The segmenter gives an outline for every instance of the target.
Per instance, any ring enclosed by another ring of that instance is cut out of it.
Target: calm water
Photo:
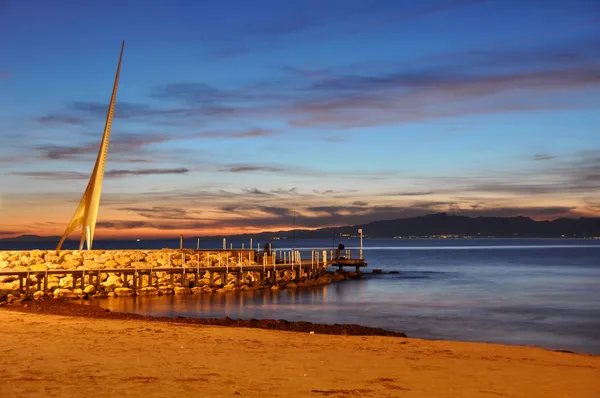
[[[538,346],[600,354],[600,240],[516,240],[502,239],[460,240],[373,240],[364,240],[366,258],[370,268],[381,268],[385,271],[399,271],[401,274],[367,275],[361,280],[340,282],[324,287],[274,293],[270,291],[246,292],[236,294],[148,297],[132,299],[101,299],[100,304],[116,311],[134,312],[147,315],[205,317],[270,318],[328,323],[353,323],[407,332],[410,337],[479,341]],[[332,247],[332,241],[306,241],[294,241],[294,247]],[[291,247],[292,241],[274,241],[277,248]],[[155,247],[178,246],[174,241],[154,243]],[[204,248],[219,247],[221,242],[201,242]],[[358,240],[344,240],[347,248],[358,246]],[[125,244],[105,242],[107,248]]]

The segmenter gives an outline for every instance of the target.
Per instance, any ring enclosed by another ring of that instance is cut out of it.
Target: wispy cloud
[[[543,161],[555,159],[555,156],[542,154],[535,154],[532,159],[535,161]]]
[[[261,172],[278,173],[286,171],[285,169],[277,167],[262,166],[254,165],[230,165],[220,169],[219,171],[224,172],[238,173],[255,172]]]
[[[33,146],[33,149],[39,153],[42,159],[55,160],[81,160],[85,155],[85,161],[89,160],[86,155],[94,155],[98,153],[100,142],[98,141],[86,143],[74,146],[44,145]],[[109,149],[111,154],[122,154],[131,155],[148,146],[168,141],[172,138],[166,135],[152,134],[128,134],[116,136],[112,138],[109,144]]]
[[[155,168],[153,169],[135,169],[131,170],[121,169],[122,170],[116,169],[105,171],[105,177],[110,178],[119,178],[131,176],[150,175],[184,174],[187,174],[190,170],[186,168]],[[29,172],[11,172],[10,175],[14,175],[39,179],[62,180],[87,179],[91,176],[87,173],[71,171],[31,171]]]

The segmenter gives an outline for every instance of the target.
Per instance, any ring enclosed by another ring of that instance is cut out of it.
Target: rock
[[[121,277],[116,275],[117,274],[111,273],[113,274],[108,274],[108,275],[107,279],[103,282],[101,284],[102,286],[107,287],[112,287],[113,289],[117,287],[121,287],[123,284]]]
[[[202,287],[196,286],[198,287],[195,287],[191,288],[191,293],[194,294],[201,294],[203,290]]]
[[[43,259],[45,252],[41,250],[32,250],[30,253],[30,257],[35,258],[39,258]]]
[[[372,272],[374,274],[381,274],[383,273],[382,269],[373,269]]]
[[[210,286],[206,285],[202,287],[202,292],[205,293],[213,293],[213,289]]]
[[[122,255],[118,257],[115,257],[115,259],[114,259],[119,265],[120,266],[125,268],[130,266],[132,261],[130,257],[128,256]]]
[[[113,292],[109,292],[107,295],[107,297],[112,298],[116,297],[115,293]]]
[[[235,291],[235,285],[232,283],[228,284],[223,287],[223,290],[228,292]]]
[[[95,291],[96,290],[94,285],[87,285],[83,291],[84,294],[93,294]]]
[[[118,297],[132,297],[136,294],[135,293],[132,289],[128,288],[119,287],[114,290],[114,294]]]
[[[158,295],[158,289],[155,287],[142,287],[144,288],[138,289],[137,293],[138,295],[153,296]]]
[[[60,288],[64,289],[73,287],[73,279],[71,275],[68,275],[60,279],[59,286]]]
[[[175,295],[182,295],[191,294],[191,292],[189,288],[181,287],[176,287],[173,289]]]
[[[40,290],[41,291],[38,291],[33,294],[33,298],[34,300],[38,300],[42,298],[44,296],[44,292]]]
[[[350,279],[358,279],[360,278],[360,274],[356,272],[348,272],[347,274],[347,278]]]
[[[159,292],[160,294],[169,295],[174,294],[173,288],[169,285],[167,286],[159,286]]]
[[[290,289],[294,289],[298,288],[297,284],[293,282],[288,282],[290,283],[287,283],[285,287]]]
[[[30,270],[33,271],[47,271],[48,269],[48,267],[44,264],[33,264],[30,266]]]
[[[242,291],[254,290],[252,288],[247,285],[242,285],[240,288],[241,292]]]
[[[79,297],[78,295],[71,291],[72,290],[61,288],[59,288],[54,291],[54,298],[57,299],[78,299]]]
[[[226,290],[222,288],[220,288],[215,291],[218,293],[226,293]]]
[[[280,289],[279,285],[273,285],[271,288],[271,290],[278,290]]]

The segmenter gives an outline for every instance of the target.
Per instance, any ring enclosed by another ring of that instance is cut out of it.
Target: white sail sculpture
[[[110,103],[106,119],[104,131],[97,159],[87,187],[79,204],[74,214],[58,244],[56,250],[60,250],[62,245],[67,237],[73,232],[82,227],[82,232],[79,249],[83,249],[84,239],[88,250],[91,250],[94,237],[96,223],[102,187],[106,160],[109,144],[110,136],[118,86],[121,65],[125,43],[123,40]]]

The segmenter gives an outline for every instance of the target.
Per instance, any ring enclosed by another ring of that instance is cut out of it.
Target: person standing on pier
[[[345,249],[343,242],[340,242],[336,251],[336,259],[345,259],[345,257],[341,256],[341,251]]]

